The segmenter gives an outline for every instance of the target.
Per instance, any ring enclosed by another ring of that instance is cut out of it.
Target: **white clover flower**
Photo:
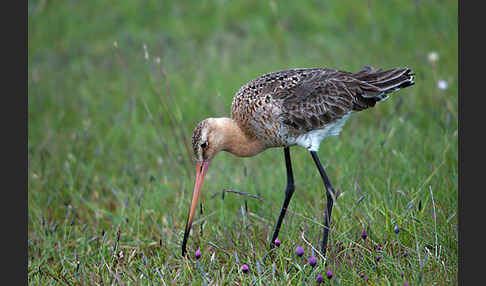
[[[441,90],[446,90],[448,88],[448,84],[447,81],[443,80],[439,80],[437,83],[438,88]]]
[[[428,60],[430,63],[434,63],[439,60],[439,54],[437,52],[433,51],[428,54]]]

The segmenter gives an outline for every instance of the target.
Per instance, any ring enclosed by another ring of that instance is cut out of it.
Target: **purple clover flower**
[[[308,260],[309,265],[313,267],[317,264],[317,261],[315,257],[313,256],[311,256]]]
[[[316,278],[316,282],[319,284],[323,282],[323,278],[322,274],[319,273]]]
[[[365,229],[364,228],[361,234],[362,239],[365,240],[366,240],[367,236],[367,233]]]
[[[198,260],[201,256],[201,252],[199,247],[195,253],[195,258]]]
[[[241,267],[242,272],[247,273],[249,271],[249,267],[245,264],[244,263]]]
[[[300,245],[298,246],[297,247],[295,251],[296,255],[300,257],[304,254],[304,250]]]
[[[381,260],[382,256],[381,255],[377,255],[376,257],[376,261],[379,262]]]
[[[397,235],[398,234],[400,230],[397,224],[396,226],[395,224],[394,231]]]
[[[281,242],[277,237],[274,242],[274,243],[278,248],[280,246]]]
[[[329,280],[330,279],[333,277],[333,273],[329,268],[326,274],[326,276]]]

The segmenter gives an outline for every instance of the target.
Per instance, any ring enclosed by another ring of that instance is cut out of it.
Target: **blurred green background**
[[[405,270],[408,280],[445,285],[457,283],[457,234],[458,58],[457,1],[420,0],[412,1],[112,1],[32,1],[28,2],[28,231],[29,283],[47,283],[53,279],[102,283],[116,278],[117,269],[139,271],[134,265],[145,265],[151,282],[204,283],[194,266],[189,272],[178,256],[194,178],[193,163],[189,145],[193,127],[205,117],[229,116],[233,96],[242,84],[265,73],[284,69],[306,67],[326,67],[356,72],[367,64],[378,68],[411,67],[416,75],[416,85],[398,92],[385,102],[353,116],[346,124],[340,136],[327,139],[322,143],[319,154],[334,185],[341,193],[333,215],[335,230],[330,239],[332,265],[344,284],[360,277],[351,265],[341,258],[336,243],[352,243],[364,227],[370,230],[372,239],[386,245],[395,223],[405,229],[398,245],[412,254],[408,264],[386,260],[388,266],[382,273],[366,263],[363,267],[377,284],[401,280],[400,272]],[[205,234],[194,231],[189,240],[190,251],[205,247],[208,253],[220,253],[209,241],[230,253],[248,254],[248,264],[263,256],[284,195],[285,179],[283,151],[272,149],[252,159],[238,159],[229,154],[220,154],[212,161],[203,192]],[[306,222],[312,243],[318,246],[325,197],[322,184],[307,152],[301,148],[292,148],[297,189],[290,206],[289,222],[281,229],[281,240],[287,240],[289,257],[301,235],[300,230]],[[211,266],[222,273],[212,282],[224,284],[239,279],[233,268],[234,255],[213,258]],[[260,195],[265,201],[247,200],[249,211],[259,218],[253,221],[240,213],[245,197],[228,194],[224,201],[213,196],[224,188]],[[126,247],[125,256],[135,248],[135,258],[110,272],[104,265],[116,247]],[[251,235],[235,245],[223,237],[239,233],[239,223],[249,223]],[[300,282],[301,275],[285,278],[289,283]],[[392,259],[396,249],[390,246],[385,253]],[[118,227],[123,231],[120,240],[115,240]],[[360,204],[360,189],[367,197]],[[136,280],[120,274],[123,281]],[[262,283],[266,275],[255,277]],[[435,255],[424,262],[430,251]]]

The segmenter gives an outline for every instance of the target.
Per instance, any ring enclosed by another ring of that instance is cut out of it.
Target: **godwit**
[[[185,255],[187,241],[204,178],[212,158],[220,151],[226,151],[240,157],[251,157],[271,147],[283,147],[287,173],[287,183],[284,200],[270,244],[272,248],[294,191],[294,182],[289,147],[295,145],[302,146],[309,151],[323,181],[327,195],[327,209],[324,215],[324,227],[321,248],[323,256],[326,251],[332,208],[335,196],[334,189],[317,155],[320,142],[327,136],[338,135],[344,123],[350,114],[374,106],[378,102],[387,98],[389,93],[413,85],[414,73],[408,68],[395,68],[384,71],[366,67],[359,72],[355,73],[323,68],[307,68],[278,71],[263,75],[249,82],[240,88],[233,100],[231,118],[209,118],[202,121],[196,126],[192,136],[193,149],[196,162],[196,179],[182,245],[182,255]]]

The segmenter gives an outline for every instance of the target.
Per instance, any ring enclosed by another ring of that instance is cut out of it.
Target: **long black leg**
[[[335,191],[324,169],[321,164],[316,151],[310,151],[313,159],[319,171],[321,177],[324,183],[326,189],[327,199],[327,210],[325,214],[324,223],[324,229],[323,238],[321,246],[322,255],[326,255],[327,244],[329,232],[329,227],[330,223],[333,204],[335,195]]]
[[[275,244],[273,243],[277,237],[284,217],[291,198],[294,192],[295,187],[294,186],[294,182],[292,169],[291,162],[289,147],[285,147],[284,150],[285,159],[287,175],[287,184],[285,192],[285,197],[275,229],[270,243],[270,247],[273,248]]]

